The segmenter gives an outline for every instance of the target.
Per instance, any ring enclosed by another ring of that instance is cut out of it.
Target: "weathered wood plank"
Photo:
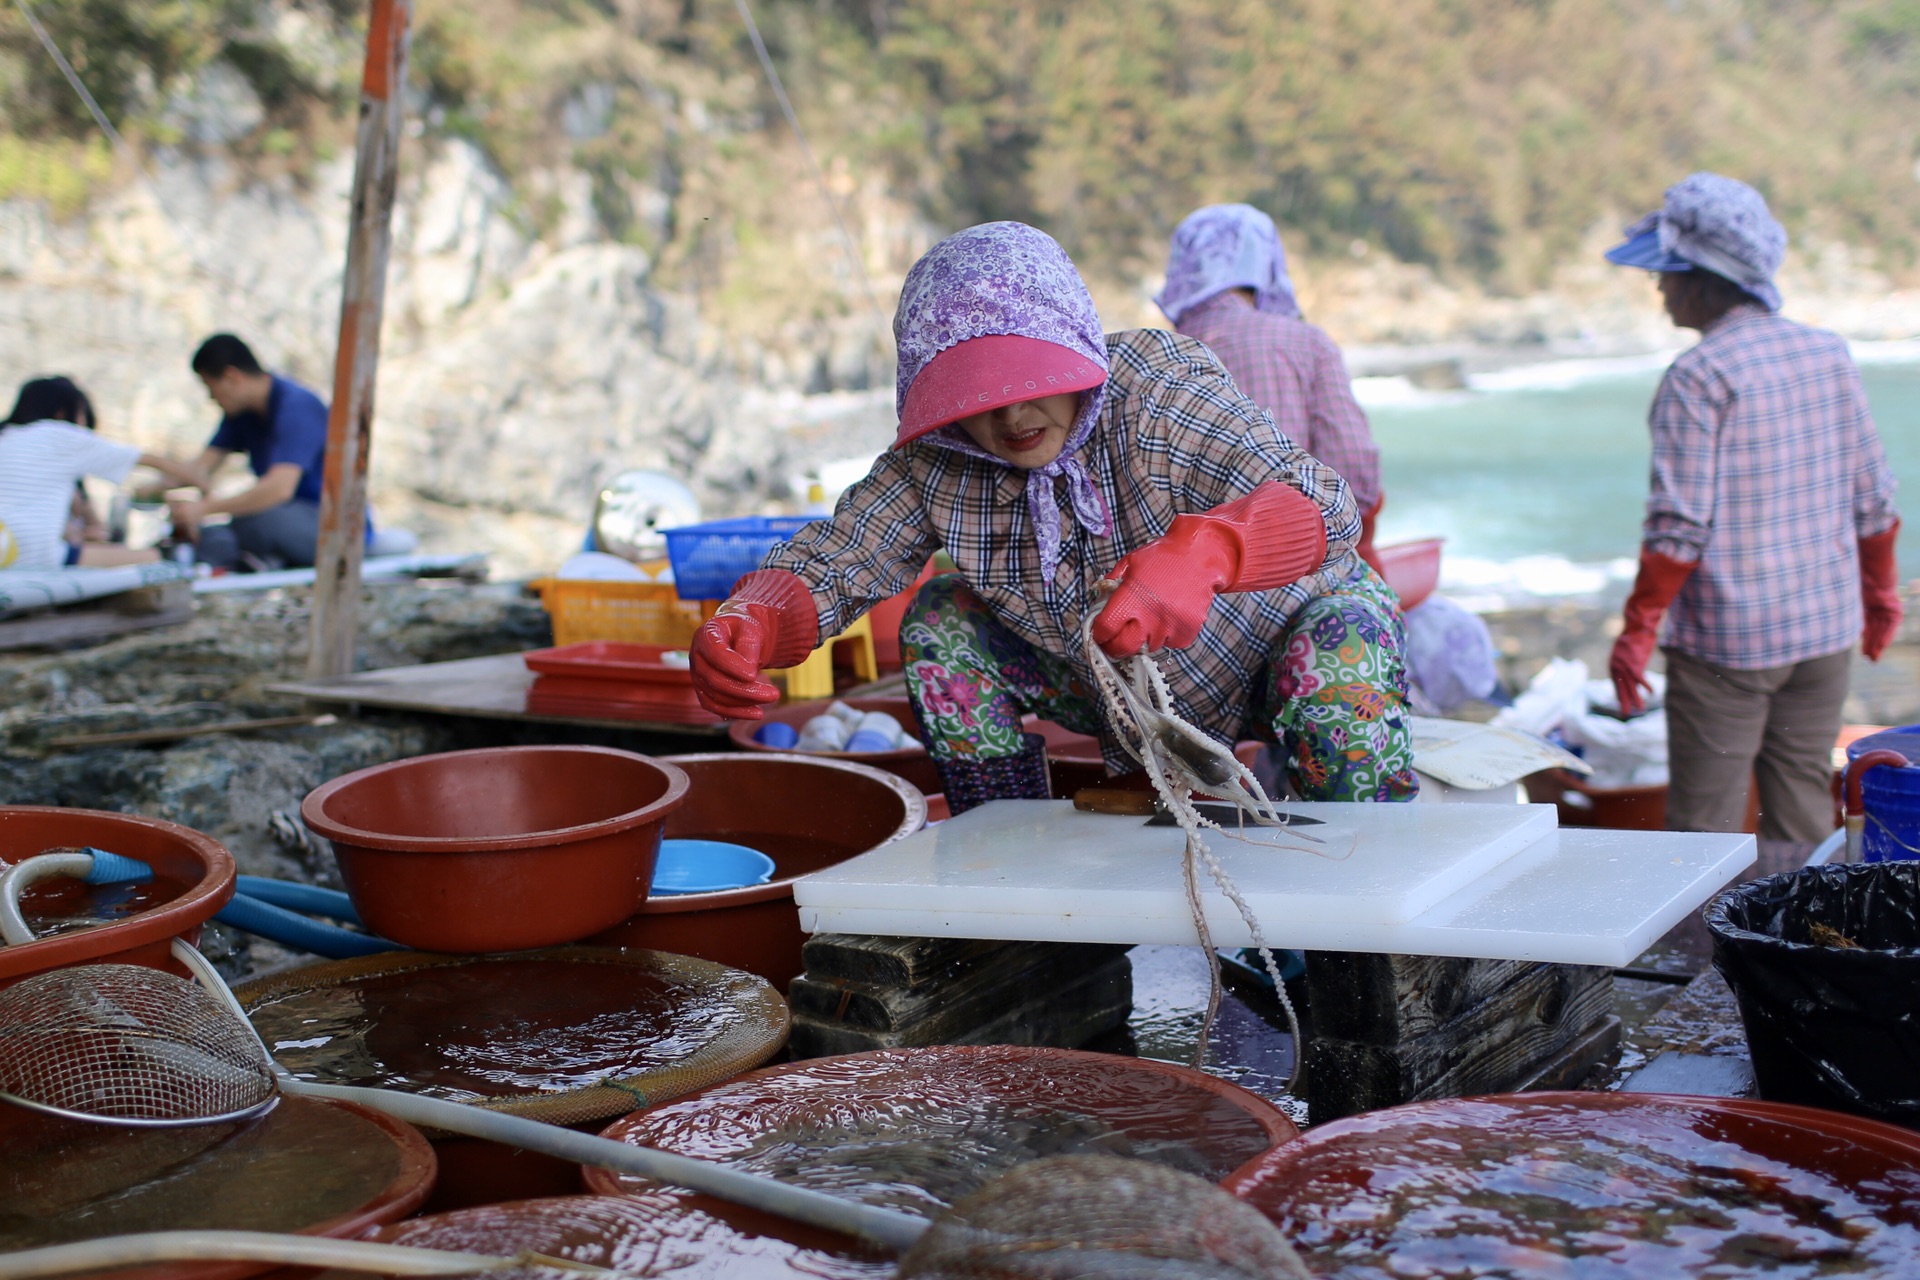
[[[1503,991],[1508,991],[1536,966],[1536,962],[1314,951],[1307,953],[1306,981],[1317,1033],[1336,1038],[1387,1046],[1422,1037],[1466,1010]],[[1607,970],[1591,967],[1592,980],[1599,981]]]
[[[1125,946],[1058,944],[1015,945],[986,954],[944,980],[912,988],[820,978],[810,970],[792,982],[788,994],[793,1012],[872,1031],[904,1031],[928,1024],[936,1037],[943,1039],[993,1019],[1004,1008],[1029,996],[1066,989],[1089,972],[1126,954]]]
[[[1534,965],[1516,981],[1432,1027],[1427,1034],[1388,1045],[1323,1035],[1317,1003],[1314,1034],[1307,1045],[1307,1074],[1310,1114],[1315,1122],[1417,1099],[1513,1090],[1535,1075],[1540,1065],[1591,1034],[1611,1016],[1612,988],[1608,972],[1587,967]]]
[[[194,612],[190,596],[184,604],[156,612],[122,612],[112,607],[60,609],[47,613],[0,621],[0,650],[65,647],[139,631],[183,624],[192,620]]]
[[[809,938],[802,951],[806,975],[815,979],[854,982],[909,990],[954,980],[970,968],[985,963],[1002,963],[1007,956],[1023,954],[1036,957],[1050,954],[1062,944],[1042,942],[1027,943],[949,938],[916,938],[824,933]]]
[[[1065,987],[1012,1005],[990,1020],[945,1039],[929,1038],[927,1022],[906,1032],[865,1030],[796,1013],[788,1048],[797,1059],[886,1048],[911,1047],[939,1043],[1041,1045],[1075,1048],[1124,1024],[1132,1011],[1132,966],[1124,954]]]

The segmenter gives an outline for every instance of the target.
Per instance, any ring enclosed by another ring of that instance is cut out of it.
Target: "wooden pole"
[[[350,225],[323,486],[308,669],[310,679],[349,674],[354,665],[367,506],[366,493],[381,323],[390,243],[390,216],[395,197],[412,0],[372,0],[360,109]]]

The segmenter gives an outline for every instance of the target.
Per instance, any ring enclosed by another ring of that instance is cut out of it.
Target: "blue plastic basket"
[[[684,600],[714,600],[727,598],[738,578],[758,568],[767,551],[821,517],[813,516],[781,517],[754,516],[706,522],[663,531],[679,597]]]

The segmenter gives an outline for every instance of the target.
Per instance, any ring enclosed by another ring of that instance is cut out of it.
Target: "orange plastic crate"
[[[533,584],[551,618],[556,647],[601,640],[683,647],[690,643],[695,631],[717,608],[719,601],[681,601],[672,583],[544,579]]]

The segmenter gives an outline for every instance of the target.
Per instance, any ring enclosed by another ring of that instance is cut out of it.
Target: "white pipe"
[[[429,1097],[371,1088],[317,1084],[280,1074],[281,1087],[289,1094],[355,1102],[417,1125],[451,1131],[579,1163],[645,1177],[844,1234],[860,1237],[903,1253],[930,1225],[915,1215],[858,1203],[695,1158],[638,1146],[510,1115]]]
[[[187,1230],[124,1235],[0,1254],[0,1280],[28,1280],[83,1272],[108,1271],[163,1262],[204,1261],[251,1261],[295,1266],[334,1268],[394,1275],[452,1275],[532,1265],[602,1272],[606,1269],[531,1253],[505,1257],[309,1236],[247,1231]]]
[[[34,855],[13,865],[0,875],[0,941],[7,945],[20,945],[36,940],[25,921],[20,905],[20,897],[31,885],[58,875],[66,875],[84,879],[92,871],[93,859],[90,853],[57,853]]]

